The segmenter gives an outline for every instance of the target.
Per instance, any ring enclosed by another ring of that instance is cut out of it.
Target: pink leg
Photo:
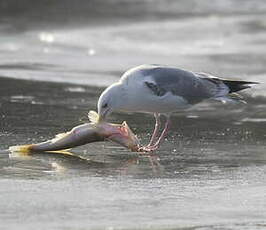
[[[157,136],[158,135],[161,123],[160,120],[160,114],[156,113],[154,113],[154,116],[156,121],[154,130],[151,138],[149,143],[147,147],[152,146],[154,143]]]
[[[159,148],[159,146],[162,142],[163,140],[166,136],[168,132],[170,127],[170,122],[171,124],[170,119],[170,117],[168,117],[166,122],[165,127],[161,135],[157,141],[154,146],[158,146]]]
[[[166,121],[164,129],[161,134],[159,138],[155,144],[154,145],[140,148],[140,152],[141,151],[147,152],[154,151],[159,148],[160,145],[167,134],[170,127],[170,116],[168,116],[167,119],[167,121]]]

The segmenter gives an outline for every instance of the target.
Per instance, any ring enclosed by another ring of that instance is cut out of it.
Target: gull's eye
[[[104,104],[103,104],[102,108],[105,108],[109,105],[106,103]]]

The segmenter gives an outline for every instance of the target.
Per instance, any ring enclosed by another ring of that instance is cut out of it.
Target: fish
[[[125,121],[121,124],[114,124],[99,120],[99,115],[94,111],[90,111],[88,115],[90,122],[79,125],[73,128],[69,131],[65,133],[61,133],[56,135],[53,139],[43,142],[35,144],[24,145],[14,146],[9,147],[9,151],[14,152],[28,152],[35,151],[33,152],[54,151],[67,150],[76,147],[90,143],[95,142],[104,141],[108,140],[109,141],[114,142],[123,146],[134,152],[138,151],[140,147],[139,139],[134,134]]]

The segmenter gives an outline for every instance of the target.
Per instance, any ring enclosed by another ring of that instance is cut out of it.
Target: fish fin
[[[99,121],[99,116],[97,112],[91,110],[90,112],[89,110],[88,117],[90,122],[95,124],[96,123],[100,122]]]
[[[65,155],[76,156],[76,155],[68,151],[68,150],[72,150],[70,149],[66,149],[64,150],[50,151],[45,151],[50,153],[53,154],[60,154]]]

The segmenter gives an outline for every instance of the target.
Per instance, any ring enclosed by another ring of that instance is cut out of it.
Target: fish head
[[[125,121],[120,125],[114,124],[110,124],[106,123],[108,126],[105,127],[105,129],[108,133],[107,135],[107,139],[111,141],[119,144],[131,150],[132,151],[138,151],[140,144],[140,143],[136,135],[134,134]]]

